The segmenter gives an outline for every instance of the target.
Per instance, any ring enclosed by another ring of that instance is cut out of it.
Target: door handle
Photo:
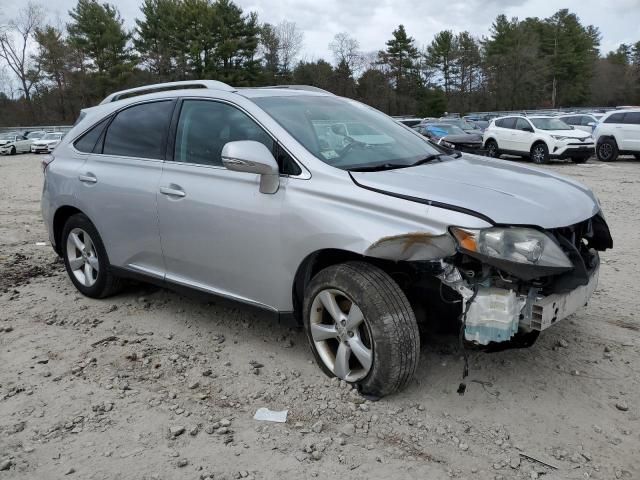
[[[92,184],[97,182],[97,178],[91,174],[90,173],[83,175],[79,175],[78,179],[82,182],[85,183],[92,183]]]
[[[179,197],[185,197],[186,193],[180,187],[176,185],[172,185],[171,187],[160,187],[160,193],[161,193],[165,195]]]

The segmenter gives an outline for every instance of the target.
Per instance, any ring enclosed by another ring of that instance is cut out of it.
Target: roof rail
[[[334,95],[333,93],[315,86],[303,85],[276,85],[274,86],[260,87],[258,88],[281,89],[287,89],[298,90],[309,91]]]
[[[182,89],[201,88],[233,92],[237,90],[223,82],[212,80],[191,80],[187,81],[179,81],[148,85],[115,92],[106,97],[100,104],[104,104],[112,102],[128,97],[156,92]]]

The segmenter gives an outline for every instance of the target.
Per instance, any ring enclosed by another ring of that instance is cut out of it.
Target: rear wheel
[[[533,162],[537,164],[545,164],[549,162],[549,155],[548,148],[545,143],[540,142],[533,145],[530,152],[530,157]]]
[[[337,377],[358,387],[362,393],[379,397],[390,394],[405,387],[412,378],[417,366],[420,346],[419,333],[414,313],[405,294],[389,275],[375,266],[362,262],[350,262],[326,268],[317,274],[306,289],[303,309],[305,330],[317,363],[327,375]]]
[[[616,142],[612,138],[607,138],[599,142],[596,150],[597,158],[601,161],[606,162],[615,161],[619,154]]]
[[[485,147],[487,152],[487,156],[494,158],[499,158],[500,156],[500,151],[499,151],[497,142],[494,140],[488,140],[485,145]]]
[[[111,271],[106,251],[96,228],[84,214],[77,214],[70,217],[67,221],[62,232],[61,243],[66,270],[75,287],[86,296],[94,298],[104,298],[116,292],[120,286],[120,281]]]

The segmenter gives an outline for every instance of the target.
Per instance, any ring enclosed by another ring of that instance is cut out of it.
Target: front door
[[[286,188],[284,182],[276,194],[259,193],[259,175],[227,170],[221,162],[221,150],[228,141],[253,140],[264,143],[272,152],[276,147],[273,140],[255,121],[237,107],[225,102],[199,99],[186,99],[182,103],[176,129],[172,161],[165,162],[159,186],[158,205],[161,242],[164,255],[168,281],[273,308],[271,280],[281,264],[280,237],[280,221],[281,207]]]

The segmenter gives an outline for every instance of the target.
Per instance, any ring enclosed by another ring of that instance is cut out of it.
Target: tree
[[[360,46],[358,40],[352,37],[347,32],[342,32],[335,35],[333,40],[329,44],[329,48],[333,53],[335,61],[337,65],[344,63],[351,72],[360,67],[361,55],[359,51]]]
[[[504,110],[511,110],[538,107],[544,96],[544,90],[546,74],[546,67],[545,60],[540,56],[539,39],[537,25],[538,19],[531,19],[521,22],[516,18],[508,20],[505,15],[498,15],[490,30],[490,37],[483,42],[485,57],[488,93],[491,97],[489,108]]]
[[[94,0],[78,0],[76,7],[68,13],[73,21],[67,25],[70,46],[80,52],[84,58],[81,62],[81,68],[85,68],[96,73],[98,92],[102,97],[109,91],[125,83],[127,73],[133,70],[132,53],[128,44],[131,36],[123,27],[123,21],[116,7],[107,3],[101,4]]]
[[[280,41],[275,27],[268,23],[262,25],[260,32],[260,51],[262,55],[264,64],[264,68],[268,83],[275,83],[276,76],[279,74],[280,56]]]
[[[38,45],[38,51],[36,55],[36,60],[40,66],[44,77],[48,80],[53,83],[57,91],[59,102],[58,106],[62,121],[67,120],[67,109],[65,94],[67,87],[67,81],[70,60],[68,46],[63,36],[62,30],[50,25],[35,30],[35,39]]]
[[[181,6],[178,0],[144,0],[141,7],[142,19],[136,19],[136,25],[134,45],[143,58],[143,63],[155,74],[164,79],[173,79],[177,77],[176,68],[176,59],[179,55],[177,41],[179,29],[179,11]]]
[[[276,31],[279,47],[279,56],[281,64],[281,70],[283,74],[288,74],[295,59],[302,49],[303,41],[304,36],[295,23],[285,20],[277,24]]]
[[[598,58],[599,36],[599,30],[592,26],[584,27],[576,15],[571,13],[566,9],[561,9],[551,17],[541,22],[537,22],[535,27],[539,29],[539,43],[542,57],[546,57],[549,70],[547,82],[550,86],[550,92],[551,106],[563,105],[567,104],[578,105],[585,103],[590,94],[590,80],[592,76],[594,62]]]
[[[380,56],[383,62],[389,67],[391,75],[394,80],[396,90],[400,91],[406,89],[408,78],[415,74],[415,61],[419,55],[418,51],[414,44],[414,39],[408,36],[403,25],[399,25],[397,29],[393,31],[393,38],[386,42],[387,47],[386,51],[380,52]]]
[[[457,72],[456,60],[458,56],[458,43],[456,38],[452,31],[445,30],[436,34],[433,40],[427,49],[427,61],[430,66],[440,73],[442,86],[447,97],[452,89],[453,77]]]
[[[308,85],[317,87],[328,90],[332,90],[333,78],[334,70],[330,63],[324,60],[320,60],[315,62],[299,62],[292,73],[292,80],[294,84]]]
[[[32,89],[39,79],[40,67],[29,54],[29,49],[37,29],[41,25],[44,16],[42,7],[35,3],[29,1],[26,6],[20,10],[16,19],[12,20],[5,26],[0,29],[0,59],[4,60],[9,69],[14,73],[20,83],[20,87],[28,106],[31,116],[35,117],[31,96]]]

